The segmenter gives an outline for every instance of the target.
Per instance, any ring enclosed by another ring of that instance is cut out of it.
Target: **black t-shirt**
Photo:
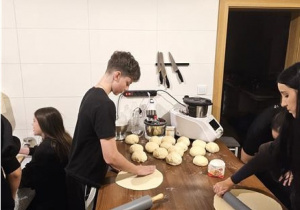
[[[80,106],[77,122],[73,139],[69,163],[66,168],[66,173],[84,184],[99,188],[105,177],[108,167],[108,166],[103,157],[100,139],[110,138],[115,136],[115,130],[116,110],[115,105],[111,99],[107,95],[103,89],[92,87],[84,96]]]
[[[274,117],[281,109],[281,107],[277,106],[271,106],[258,115],[253,122],[249,128],[247,134],[245,141],[243,143],[243,150],[249,155],[254,156],[256,152],[257,153],[259,146],[266,142],[274,140],[272,136],[272,126],[271,128],[272,121]]]

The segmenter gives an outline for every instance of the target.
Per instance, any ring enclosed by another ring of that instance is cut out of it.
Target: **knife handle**
[[[177,72],[179,78],[181,82],[185,82],[183,80],[183,78],[180,71],[178,69]]]
[[[159,72],[159,76],[160,84],[163,84],[163,77],[161,72]]]
[[[167,76],[165,76],[167,88],[170,88],[170,84]]]

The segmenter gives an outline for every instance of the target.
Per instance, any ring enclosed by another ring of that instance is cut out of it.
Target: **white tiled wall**
[[[131,85],[131,89],[164,89],[181,102],[184,95],[196,96],[197,84],[207,84],[207,94],[201,97],[212,98],[218,10],[219,0],[129,0],[125,1],[115,0],[2,0],[2,27],[1,90],[4,96],[7,111],[6,115],[12,122],[15,135],[22,139],[32,135],[31,128],[31,123],[34,111],[39,108],[47,106],[54,106],[62,113],[66,129],[73,135],[79,105],[83,94],[100,79],[105,70],[108,59],[115,50],[130,51],[140,64],[142,73],[140,81]],[[164,53],[165,62],[169,62],[168,51],[172,52],[176,62],[189,63],[189,66],[180,67],[185,82],[180,84],[169,66],[167,72],[172,87],[168,90],[159,85],[157,71],[155,66],[158,50]],[[155,97],[159,116],[167,117],[170,109],[175,105],[176,101],[163,92],[159,92],[159,96]],[[130,118],[132,110],[141,104],[146,104],[147,100],[142,98],[130,99],[122,97],[120,101],[119,111]],[[117,102],[118,96],[111,95],[112,99]]]

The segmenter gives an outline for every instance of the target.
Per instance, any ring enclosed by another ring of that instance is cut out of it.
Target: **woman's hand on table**
[[[213,188],[214,192],[219,196],[221,196],[232,188],[234,184],[231,179],[230,177],[225,180],[217,183],[213,186]]]

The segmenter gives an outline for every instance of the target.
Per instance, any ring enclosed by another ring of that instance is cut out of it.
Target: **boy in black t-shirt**
[[[256,153],[258,152],[259,146],[267,142],[272,141],[278,136],[278,133],[282,119],[281,118],[280,112],[282,109],[279,105],[275,105],[265,109],[265,110],[258,115],[250,126],[247,133],[246,138],[243,144],[241,152],[241,162],[246,163],[255,156]]]
[[[156,166],[149,166],[135,165],[128,161],[117,149],[115,138],[115,131],[116,109],[114,103],[107,95],[111,92],[116,95],[128,90],[131,83],[139,80],[140,76],[140,69],[138,63],[130,53],[115,51],[108,62],[107,70],[99,82],[93,87],[87,91],[82,100],[80,107],[71,149],[69,163],[66,168],[68,191],[68,206],[70,210],[80,210],[92,207],[94,210],[96,203],[98,190],[105,177],[109,165],[118,170],[126,171],[138,175],[147,175],[154,172]]]

